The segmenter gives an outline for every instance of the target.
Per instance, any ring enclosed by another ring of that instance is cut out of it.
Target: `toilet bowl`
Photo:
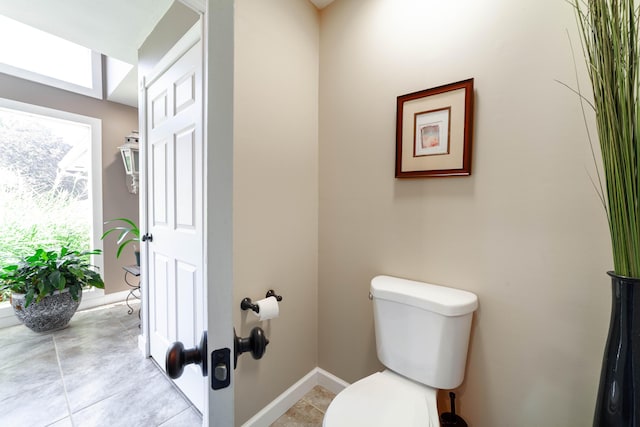
[[[323,427],[354,427],[358,426],[377,427],[439,427],[438,415],[436,398],[437,390],[412,381],[389,370],[375,373],[352,384],[336,396],[327,410],[323,422]]]
[[[371,281],[370,294],[373,304],[377,357],[387,369],[364,378],[347,387],[335,397],[327,409],[323,422],[323,427],[418,427],[440,427],[436,398],[438,389],[453,389],[463,383],[472,316],[478,305],[476,295],[467,291],[387,276],[377,276]]]

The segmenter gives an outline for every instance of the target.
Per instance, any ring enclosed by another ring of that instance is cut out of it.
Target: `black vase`
[[[609,330],[603,359],[600,382],[597,398],[593,427],[635,427],[640,426],[640,279],[619,276],[612,272],[607,272],[612,280],[612,307]]]

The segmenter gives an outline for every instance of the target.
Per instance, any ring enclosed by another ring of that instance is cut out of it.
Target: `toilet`
[[[326,412],[323,423],[323,427],[344,427],[363,426],[440,427],[436,398],[438,389],[454,389],[463,382],[473,312],[478,308],[477,295],[466,291],[388,276],[377,276],[371,282],[370,293],[373,304],[377,354],[380,361],[388,369],[373,374],[354,383],[343,390],[334,398]]]

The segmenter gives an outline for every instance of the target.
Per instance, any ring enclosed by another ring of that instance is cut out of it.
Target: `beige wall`
[[[605,272],[611,265],[605,219],[588,177],[591,162],[576,97],[553,80],[574,81],[566,27],[577,42],[571,8],[562,2],[537,0],[439,3],[389,0],[339,0],[318,14],[308,2],[292,0],[237,0],[235,25],[234,222],[234,322],[238,335],[245,336],[259,323],[238,308],[242,297],[260,298],[269,287],[284,295],[279,319],[261,323],[272,343],[260,362],[244,354],[235,373],[236,424],[241,424],[317,365],[351,382],[381,368],[376,358],[371,307],[367,296],[370,279],[377,274],[390,274],[472,290],[480,297],[480,308],[475,315],[466,381],[458,391],[458,408],[472,426],[587,425],[591,419],[609,313],[609,289]],[[474,76],[476,91],[473,173],[472,177],[396,181],[394,174],[395,101],[396,96]]]
[[[249,354],[240,356],[235,374],[235,396],[236,424],[241,424],[261,409],[317,365],[318,125],[318,85],[319,27],[317,10],[308,2],[297,0],[237,0],[236,5],[235,32],[234,139],[234,322],[237,334],[246,337],[254,326],[262,326],[271,342],[263,358],[257,362]],[[239,310],[240,301],[245,297],[260,300],[271,287],[282,295],[279,319],[258,323],[252,314]]]
[[[120,153],[117,147],[124,143],[124,139],[133,130],[138,130],[137,109],[123,105],[87,97],[3,74],[0,74],[0,96],[8,99],[96,118],[102,120],[102,166],[103,218],[106,220],[119,217],[126,217],[138,220],[138,207],[137,196],[128,192],[125,180],[125,173]],[[122,265],[134,264],[135,260],[132,248],[128,248],[118,260],[115,256],[117,246],[114,238],[105,240],[103,257],[104,263],[105,294],[127,289],[127,285],[124,283]]]
[[[419,1],[377,0],[368,1],[338,0],[321,12],[320,91],[319,366],[351,382],[380,368],[375,352],[371,305],[367,297],[370,279],[377,274],[390,274],[474,291],[479,297],[480,307],[475,316],[466,380],[459,390],[458,408],[472,427],[581,426],[591,424],[609,313],[610,290],[605,271],[612,268],[605,216],[586,172],[592,168],[577,97],[553,79],[575,84],[571,54],[565,30],[569,29],[578,54],[580,50],[570,5],[555,0]],[[396,96],[474,77],[476,94],[473,169],[472,177],[407,180],[394,179]]]

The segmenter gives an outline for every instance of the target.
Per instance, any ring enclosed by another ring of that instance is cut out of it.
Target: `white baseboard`
[[[268,427],[279,418],[300,399],[317,385],[319,385],[336,394],[341,391],[349,385],[349,383],[320,368],[316,367],[266,406],[250,419],[241,426],[244,427]]]
[[[20,320],[16,317],[10,304],[8,303],[2,303],[2,306],[0,308],[0,328],[5,328],[21,324]]]
[[[320,368],[316,368],[317,372],[318,385],[319,385],[330,391],[335,394],[339,393],[351,384],[334,375]]]
[[[82,300],[77,310],[80,311],[89,309],[104,305],[112,304],[125,301],[130,291],[122,291],[109,294],[105,295],[101,294],[92,295],[85,291],[84,290]]]

